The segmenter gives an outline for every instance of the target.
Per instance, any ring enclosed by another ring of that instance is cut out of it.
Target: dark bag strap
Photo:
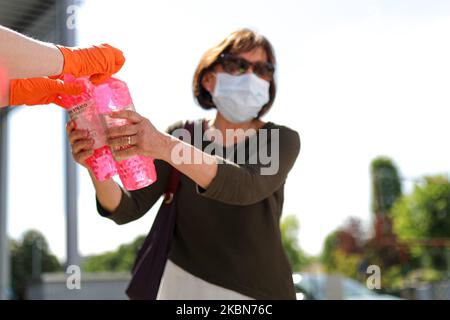
[[[165,204],[169,204],[172,202],[178,188],[179,183],[181,175],[181,173],[176,169],[172,167],[171,170],[168,184],[164,193],[164,199],[163,203]],[[184,129],[188,130],[192,139],[193,139],[195,122],[186,121],[184,125]]]
[[[170,172],[169,181],[165,193],[164,191],[164,196],[163,205],[167,205],[171,204],[178,188],[179,183],[181,175],[181,173],[176,169],[172,167]]]
[[[160,228],[159,217],[159,211],[165,206],[172,205],[173,200],[179,185],[181,174],[178,170],[171,166],[168,183],[165,190],[163,194],[164,198],[160,208],[155,219],[151,229],[148,234],[136,256],[134,264],[132,268],[132,274],[138,269],[139,265],[143,263],[142,256],[145,254],[154,238],[154,234],[156,230]],[[189,131],[192,140],[194,133],[195,121],[186,121],[183,128]]]
[[[164,200],[156,216],[151,229],[137,255],[132,271],[132,277],[128,286],[126,293],[130,299],[156,299],[158,290],[170,249],[170,245],[175,227],[176,215],[176,204],[174,200],[179,184],[181,175],[179,171],[172,167],[169,177],[169,180],[164,193]],[[193,137],[194,127],[194,122],[186,122],[184,128],[188,130]]]

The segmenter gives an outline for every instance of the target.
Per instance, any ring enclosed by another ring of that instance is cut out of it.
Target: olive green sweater
[[[257,151],[250,147],[249,138],[231,147],[235,150],[245,148],[245,163],[238,161],[237,154],[226,159],[226,149],[224,148],[223,157],[216,156],[219,163],[217,173],[205,191],[188,177],[181,175],[180,184],[176,193],[177,215],[174,237],[172,241],[169,259],[188,272],[206,281],[257,299],[295,299],[295,293],[292,277],[292,271],[282,245],[279,223],[284,199],[283,190],[286,177],[293,166],[300,151],[300,140],[297,132],[287,127],[267,122],[262,129],[277,129],[279,138],[269,132],[267,140],[258,138]],[[131,192],[123,189],[120,204],[114,212],[107,212],[97,200],[97,208],[100,214],[120,224],[128,223],[141,217],[155,204],[165,190],[167,184],[171,166],[163,161],[155,160],[158,178],[156,182],[145,188]],[[270,166],[257,155],[257,162],[249,160],[251,155],[261,150],[271,150],[271,143],[277,143],[279,147],[278,171],[274,174],[263,175],[259,169]],[[169,132],[183,125],[180,122],[171,127]],[[202,121],[197,121],[197,128],[202,132]],[[213,142],[203,141],[203,148]]]

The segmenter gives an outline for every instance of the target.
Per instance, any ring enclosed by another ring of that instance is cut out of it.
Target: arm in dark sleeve
[[[108,218],[114,221],[118,224],[124,224],[138,219],[144,215],[157,201],[164,192],[167,185],[172,167],[164,161],[160,160],[155,160],[154,162],[157,175],[157,180],[153,184],[141,189],[132,191],[128,191],[121,187],[121,199],[117,208],[112,212],[104,209],[96,197],[97,209],[100,215]],[[178,121],[167,128],[166,132],[171,134],[174,130],[183,126],[183,121]]]
[[[124,224],[138,219],[144,215],[157,201],[164,192],[167,185],[171,167],[169,164],[161,160],[155,160],[155,167],[157,174],[157,180],[152,184],[144,188],[138,190],[128,191],[121,187],[121,199],[117,208],[112,212],[109,211],[102,207],[96,196],[97,210],[101,216],[109,218],[118,224]]]
[[[259,161],[255,164],[237,164],[217,156],[218,166],[217,173],[206,190],[197,185],[197,192],[203,196],[232,205],[248,205],[256,203],[266,198],[276,191],[285,181],[288,174],[293,166],[300,151],[300,139],[297,132],[285,127],[279,130],[279,140],[275,139],[273,133],[269,143],[278,143],[278,157],[271,155],[272,161],[278,161],[278,170],[273,172],[267,171],[263,174],[265,166]],[[269,149],[269,145],[265,146]]]

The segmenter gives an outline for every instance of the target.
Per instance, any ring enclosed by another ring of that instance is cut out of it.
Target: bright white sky
[[[265,119],[289,126],[301,133],[302,149],[298,160],[287,181],[285,195],[284,215],[296,214],[300,222],[300,245],[309,254],[319,254],[325,236],[351,216],[357,216],[370,223],[370,196],[369,163],[377,155],[388,155],[397,163],[403,176],[413,177],[450,171],[449,124],[450,88],[450,1],[424,0],[336,0],[284,1],[238,0],[218,1],[204,0],[136,1],[86,0],[79,16],[79,45],[107,42],[122,49],[128,60],[118,76],[128,83],[138,111],[162,130],[179,119],[194,119],[204,116],[205,112],[194,104],[191,91],[192,74],[202,53],[238,27],[251,27],[266,35],[273,44],[277,53],[279,89],[275,105]],[[61,259],[65,260],[65,223],[63,197],[63,111],[53,106],[17,109],[10,118],[11,145],[9,152],[9,235],[17,239],[29,228],[41,230],[49,241],[51,250]],[[111,250],[149,231],[157,206],[142,219],[124,226],[118,226],[96,214],[93,188],[85,169],[79,169],[79,249],[83,255]]]

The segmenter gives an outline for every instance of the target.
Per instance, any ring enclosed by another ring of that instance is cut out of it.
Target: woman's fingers
[[[69,134],[75,129],[75,122],[71,120],[67,122],[66,125],[66,133]]]
[[[110,117],[115,118],[126,119],[133,123],[138,123],[145,119],[136,112],[131,110],[119,110],[121,111],[114,112],[110,114]]]
[[[73,144],[79,140],[85,139],[89,137],[89,131],[87,130],[74,130],[70,132],[69,137],[69,141],[72,146]]]
[[[85,164],[84,163],[89,157],[93,155],[93,150],[86,150],[88,151],[83,151],[79,153],[74,156],[75,161],[76,161],[81,164]]]
[[[137,155],[139,150],[137,147],[133,146],[130,147],[122,150],[116,150],[112,149],[112,153],[116,161],[120,161],[129,158],[129,157]]]
[[[138,144],[137,143],[137,135],[132,135],[134,136],[125,136],[121,137],[113,138],[108,139],[108,144],[111,148],[115,149],[119,149],[121,147],[125,147]]]
[[[107,130],[107,134],[108,138],[115,138],[125,136],[132,136],[137,134],[138,132],[138,126],[133,124],[129,124],[131,125],[126,125],[118,127],[114,127],[110,128]]]
[[[85,140],[80,140],[76,142],[72,145],[72,151],[75,156],[77,154],[84,150],[85,151],[91,150],[94,144],[94,140],[92,139],[83,139]]]
[[[93,146],[95,142],[93,138],[89,138],[89,131],[80,129],[80,130],[76,129],[76,123],[73,121],[69,121],[66,125],[66,130],[71,145],[73,158],[78,163],[86,167],[85,161],[93,154]]]

